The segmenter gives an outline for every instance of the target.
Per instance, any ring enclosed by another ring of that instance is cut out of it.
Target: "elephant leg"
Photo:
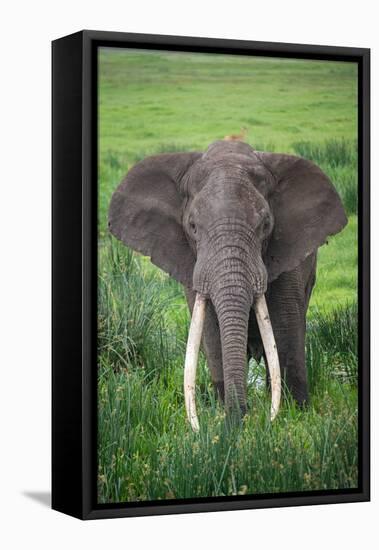
[[[219,327],[217,317],[212,303],[208,299],[207,304],[202,339],[202,347],[206,357],[208,367],[210,371],[212,381],[218,398],[223,402],[224,400],[224,378],[222,360],[222,352]],[[185,288],[185,293],[187,301],[191,314],[195,300],[196,292],[190,289]]]
[[[305,354],[306,313],[315,277],[316,254],[312,254],[299,266],[294,270],[283,274],[270,284],[267,293],[267,302],[277,346],[282,376],[284,382],[299,405],[305,405],[308,401],[308,390]]]

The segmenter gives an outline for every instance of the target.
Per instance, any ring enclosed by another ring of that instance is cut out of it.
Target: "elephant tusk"
[[[194,432],[198,432],[200,430],[196,411],[195,394],[196,372],[197,367],[199,350],[202,336],[205,314],[206,298],[197,292],[193,309],[187,344],[184,371],[184,392],[187,417]]]
[[[277,349],[268,310],[266,300],[263,293],[261,296],[257,297],[254,303],[254,308],[261,336],[266,355],[271,382],[272,397],[271,406],[271,420],[274,420],[279,410],[281,395],[281,380],[280,367]]]

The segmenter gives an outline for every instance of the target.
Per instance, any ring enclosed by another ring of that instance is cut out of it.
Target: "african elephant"
[[[242,141],[214,141],[205,152],[172,153],[148,157],[134,166],[113,194],[109,210],[109,229],[112,234],[134,250],[151,257],[151,261],[183,284],[192,315],[185,367],[185,396],[188,416],[193,428],[198,429],[194,395],[197,356],[201,340],[214,386],[227,411],[246,413],[247,359],[264,357],[272,392],[272,419],[279,408],[281,379],[285,381],[295,400],[301,405],[306,404],[308,395],[305,355],[306,314],[315,278],[318,247],[344,227],[347,221],[340,198],[327,176],[314,163],[297,156],[257,151]]]

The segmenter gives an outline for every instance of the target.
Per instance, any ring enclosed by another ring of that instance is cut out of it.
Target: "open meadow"
[[[344,63],[109,49],[102,49],[99,58],[99,180],[98,363],[98,498],[101,503],[353,488],[358,485],[357,296],[357,72],[355,64]],[[307,336],[307,364],[311,401],[308,409],[300,411],[285,392],[279,417],[272,424],[269,419],[270,397],[265,387],[263,365],[250,361],[248,375],[249,412],[240,427],[226,429],[223,410],[216,401],[204,358],[200,359],[197,393],[201,433],[193,434],[186,420],[183,393],[183,364],[190,317],[181,286],[143,257],[127,249],[107,233],[107,210],[112,193],[131,166],[151,153],[203,150],[213,141],[247,128],[246,140],[254,149],[297,154],[314,161],[328,174],[342,198],[349,220],[347,227],[319,250],[316,284],[308,313]]]

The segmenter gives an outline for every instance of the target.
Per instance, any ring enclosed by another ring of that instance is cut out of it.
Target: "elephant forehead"
[[[203,217],[211,218],[218,217],[230,217],[252,219],[256,213],[263,211],[268,210],[268,206],[267,202],[260,192],[250,182],[243,180],[232,182],[217,181],[209,181],[195,197],[193,201],[193,207],[196,212]]]
[[[204,159],[210,158],[214,158],[221,155],[222,156],[233,154],[237,154],[246,156],[250,157],[254,157],[255,154],[253,148],[248,144],[244,142],[238,141],[228,141],[220,140],[216,141],[209,145],[206,151],[203,155]]]
[[[191,170],[188,176],[187,193],[192,199],[205,188],[216,191],[228,193],[236,193],[243,198],[249,190],[253,193],[255,189],[260,192],[263,196],[267,197],[274,187],[275,183],[271,174],[259,160],[240,155],[233,154],[220,157],[201,159]]]

